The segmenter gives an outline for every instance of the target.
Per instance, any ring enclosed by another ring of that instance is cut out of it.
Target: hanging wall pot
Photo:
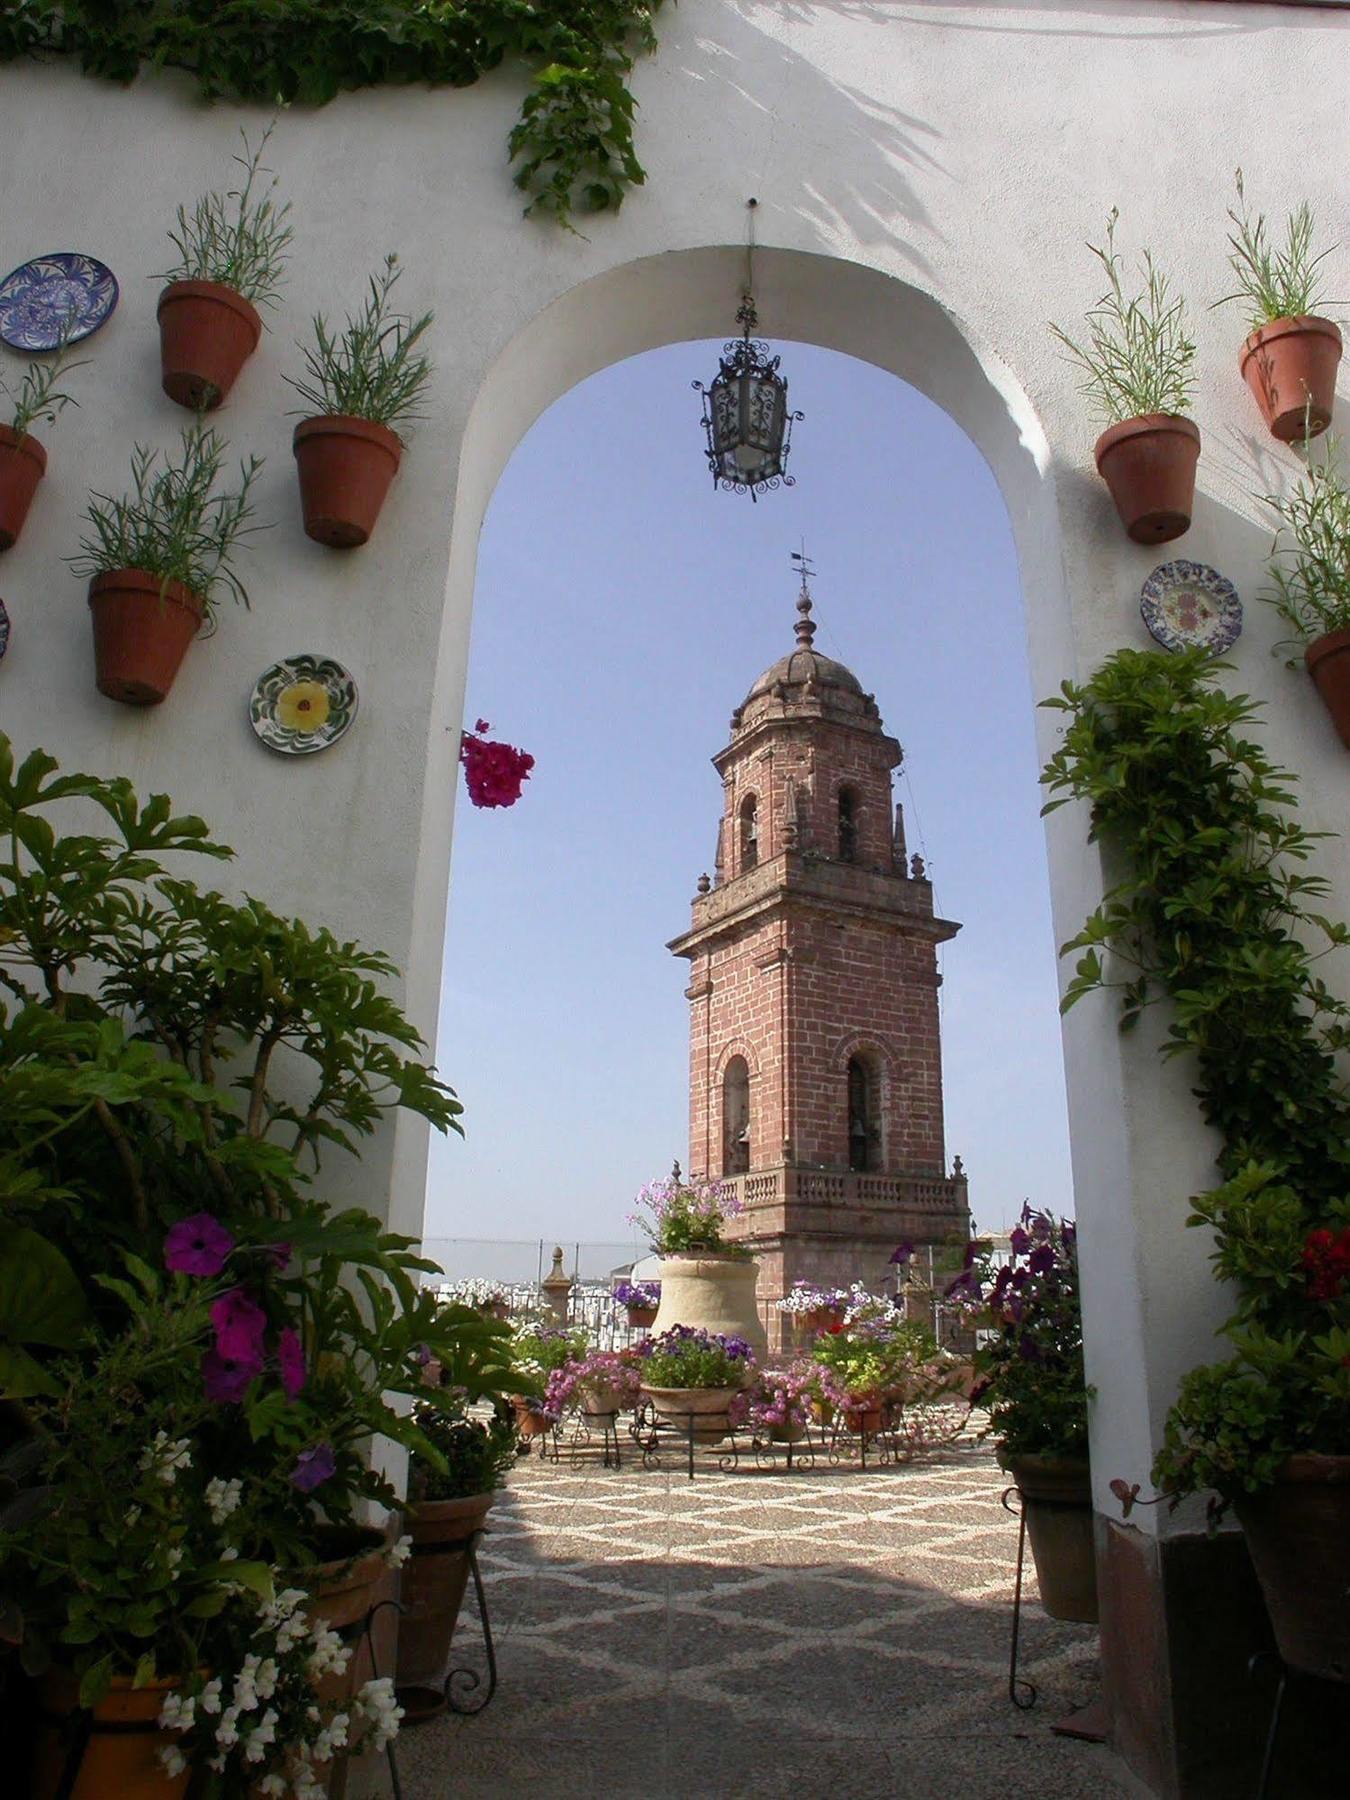
[[[1325,431],[1332,419],[1337,372],[1342,353],[1342,338],[1338,327],[1329,319],[1305,315],[1276,319],[1256,329],[1246,339],[1240,355],[1240,369],[1274,437],[1284,442],[1303,442]]]
[[[263,320],[251,302],[224,284],[201,280],[176,280],[163,290],[158,303],[163,391],[177,403],[194,411],[212,410],[223,401],[260,339]]]
[[[354,416],[331,414],[305,419],[295,428],[293,446],[298,468],[305,535],[334,548],[354,548],[366,543],[371,534],[401,460],[402,443],[395,433],[383,425]]]
[[[1108,428],[1096,441],[1095,458],[1098,470],[1109,489],[1130,539],[1145,544],[1167,542],[1180,536],[1190,528],[1201,433],[1191,420],[1179,414],[1153,413],[1125,420]]]
[[[160,576],[146,570],[128,569],[98,573],[89,584],[89,603],[93,623],[97,689],[107,697],[136,707],[160,704],[168,694],[188,648],[201,627],[205,610],[201,599],[177,581],[163,582]]]
[[[0,551],[9,549],[19,537],[47,463],[46,452],[38,440],[25,433],[17,433],[6,426],[0,426]]]

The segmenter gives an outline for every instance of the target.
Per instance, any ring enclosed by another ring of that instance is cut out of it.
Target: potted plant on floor
[[[550,1374],[546,1392],[546,1409],[553,1417],[561,1417],[569,1407],[575,1406],[585,1421],[603,1429],[619,1412],[629,1409],[637,1399],[641,1380],[637,1352],[592,1350],[578,1359],[570,1359]]]
[[[1218,687],[1218,666],[1200,650],[1174,654],[1121,651],[1084,684],[1067,684],[1056,706],[1068,714],[1061,748],[1042,775],[1056,796],[1089,800],[1093,832],[1118,860],[1118,885],[1065,951],[1080,954],[1067,1006],[1108,984],[1108,954],[1119,946],[1133,973],[1121,992],[1126,1026],[1152,1001],[1169,1004],[1164,1050],[1184,1056],[1183,1077],[1218,1136],[1220,1185],[1192,1199],[1189,1222],[1213,1233],[1215,1270],[1237,1303],[1222,1331],[1224,1355],[1184,1378],[1154,1468],[1154,1484],[1172,1497],[1213,1489],[1215,1515],[1230,1502],[1242,1521],[1282,1655],[1289,1666],[1345,1682],[1350,1672],[1350,1325],[1350,1100],[1342,1060],[1350,1009],[1328,977],[1324,957],[1350,942],[1350,929],[1314,909],[1327,883],[1307,868],[1315,838],[1297,822],[1295,777],[1268,758],[1254,729],[1257,703]],[[1121,1475],[1110,1486],[1128,1510],[1140,1486]]]
[[[391,293],[402,272],[390,254],[380,275],[370,277],[368,297],[360,313],[349,317],[340,336],[333,336],[322,314],[313,319],[314,344],[302,347],[307,368],[303,379],[285,378],[314,410],[295,427],[294,440],[306,535],[333,548],[352,548],[367,542],[402,458],[403,440],[398,428],[415,419],[431,379],[431,363],[418,347],[434,316],[430,310],[416,319],[393,311]]]
[[[1095,460],[1131,539],[1151,545],[1175,539],[1190,527],[1201,433],[1187,415],[1195,380],[1192,369],[1197,347],[1187,333],[1184,303],[1171,295],[1167,279],[1146,250],[1142,259],[1144,285],[1141,292],[1127,296],[1113,236],[1119,212],[1114,208],[1108,217],[1105,247],[1088,246],[1106,270],[1107,290],[1086,313],[1087,340],[1081,344],[1055,324],[1050,328],[1086,377],[1081,390],[1108,424],[1095,446]]]
[[[871,1434],[895,1424],[909,1400],[936,1398],[938,1349],[927,1327],[908,1320],[884,1298],[867,1295],[859,1286],[851,1294],[850,1320],[818,1337],[809,1356],[816,1373],[815,1394],[823,1417],[837,1417],[844,1429]]]
[[[757,1435],[774,1444],[798,1443],[807,1435],[811,1416],[810,1403],[819,1373],[817,1366],[803,1358],[785,1366],[757,1369],[753,1384],[746,1392],[747,1416]]]
[[[645,1232],[661,1260],[661,1298],[653,1329],[659,1333],[677,1325],[695,1327],[710,1333],[744,1339],[759,1356],[767,1350],[767,1337],[756,1306],[757,1264],[725,1235],[726,1222],[742,1210],[733,1188],[720,1182],[685,1179],[677,1161],[670,1177],[646,1184],[637,1195],[637,1208],[628,1218]]]
[[[658,1417],[699,1443],[717,1442],[732,1428],[729,1410],[752,1378],[756,1360],[751,1347],[745,1340],[678,1325],[648,1338],[638,1349],[641,1373],[639,1390],[652,1402]]]
[[[292,233],[287,221],[290,205],[276,206],[270,191],[259,197],[254,189],[262,170],[261,159],[273,127],[269,126],[254,152],[243,133],[244,155],[233,158],[244,171],[242,185],[227,192],[210,192],[197,201],[191,213],[179,206],[176,230],[169,232],[179,258],[163,277],[168,283],[158,302],[163,390],[176,402],[197,412],[219,407],[260,339],[263,321],[257,307],[273,303],[277,298]]]
[[[518,1432],[526,1440],[542,1436],[556,1424],[558,1417],[542,1397],[552,1376],[570,1363],[585,1358],[589,1345],[588,1333],[581,1327],[534,1326],[518,1333],[514,1343],[515,1368],[526,1378],[527,1389],[512,1396]]]
[[[849,1299],[848,1291],[841,1288],[825,1288],[803,1280],[797,1280],[787,1294],[776,1302],[776,1309],[795,1325],[804,1336],[808,1338],[842,1324]]]
[[[94,492],[86,514],[91,530],[69,562],[75,573],[90,578],[89,603],[93,622],[97,688],[109,698],[138,707],[159,704],[166,698],[191,642],[224,593],[247,604],[247,594],[232,565],[240,540],[253,530],[251,490],[262,464],[257,456],[240,463],[238,489],[216,492],[228,447],[200,422],[183,433],[178,458],[136,444],[132,458],[132,492],[117,499]]]
[[[438,1465],[416,1454],[409,1463],[407,1521],[412,1553],[404,1568],[399,1600],[401,1610],[395,1683],[399,1701],[413,1722],[430,1716],[444,1707],[444,1680],[452,1638],[468,1580],[471,1540],[482,1530],[496,1493],[516,1456],[517,1434],[502,1394],[490,1395],[494,1408],[489,1419],[471,1415],[464,1399],[423,1403],[414,1411],[418,1428],[439,1453]]]
[[[1311,458],[1299,483],[1286,496],[1267,496],[1266,502],[1276,514],[1278,526],[1269,572],[1274,588],[1270,600],[1304,646],[1304,661],[1342,741],[1350,749],[1350,490],[1338,466],[1339,443],[1327,438],[1317,458]]]
[[[1242,173],[1236,172],[1240,211],[1231,209],[1230,264],[1240,286],[1217,304],[1242,301],[1252,328],[1240,352],[1240,369],[1273,435],[1284,442],[1303,442],[1327,429],[1332,417],[1337,371],[1342,352],[1341,334],[1335,322],[1317,313],[1323,301],[1321,267],[1331,248],[1313,253],[1315,225],[1310,205],[1304,200],[1288,217],[1285,244],[1278,250],[1270,243],[1264,214],[1251,218],[1246,205]]]
[[[971,1401],[987,1410],[998,1444],[998,1459],[1018,1486],[1044,1608],[1054,1618],[1094,1623],[1098,1617],[1092,1502],[1088,1455],[1088,1403],[1091,1391],[1085,1384],[1075,1225],[1026,1205],[1012,1234],[1009,1260],[995,1267],[990,1251],[976,1257],[948,1292],[973,1307],[973,1322],[988,1335],[975,1354],[976,1383]]]
[[[31,427],[38,422],[54,423],[65,406],[78,403],[57,384],[81,363],[69,361],[67,342],[63,340],[51,360],[30,365],[16,393],[0,382],[13,408],[9,425],[0,425],[0,551],[11,548],[21,533],[39,483],[46,470],[46,450],[31,434]]]

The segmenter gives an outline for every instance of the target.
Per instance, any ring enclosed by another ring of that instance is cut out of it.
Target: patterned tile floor
[[[1050,1735],[1049,1724],[1093,1696],[1096,1684],[1096,1630],[1047,1620],[1031,1586],[1023,1615],[1024,1670],[1042,1693],[1034,1712],[1017,1713],[1005,1698],[1017,1526],[998,1504],[1005,1480],[988,1449],[967,1443],[901,1468],[719,1473],[705,1457],[692,1484],[676,1459],[644,1472],[625,1444],[624,1468],[604,1471],[595,1460],[520,1463],[495,1507],[482,1562],[499,1654],[500,1689],[481,1718],[445,1717],[407,1732],[399,1746],[405,1800],[441,1800],[441,1796],[641,1796],[648,1800],[719,1800],[790,1795],[805,1800],[1108,1800],[1141,1793],[1105,1750]],[[478,1630],[470,1599],[457,1637],[455,1661],[472,1661]]]

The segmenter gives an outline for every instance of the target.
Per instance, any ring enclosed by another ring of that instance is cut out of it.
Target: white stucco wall
[[[121,772],[203,814],[240,855],[218,878],[386,948],[407,970],[407,1006],[429,1037],[434,1029],[474,562],[482,514],[504,461],[538,412],[589,371],[665,341],[729,333],[736,303],[745,197],[758,195],[758,296],[765,335],[808,339],[871,360],[925,390],[971,433],[1003,484],[1021,558],[1033,687],[1041,695],[1140,636],[1139,582],[1166,553],[1216,564],[1250,602],[1237,679],[1270,702],[1270,747],[1303,775],[1303,822],[1330,831],[1345,825],[1345,757],[1305,679],[1271,657],[1273,619],[1254,603],[1270,532],[1252,496],[1291,478],[1297,460],[1266,437],[1236,369],[1240,314],[1204,310],[1227,286],[1224,214],[1239,161],[1253,197],[1275,214],[1306,194],[1332,232],[1343,228],[1350,14],[1329,9],[1208,3],[798,4],[796,0],[683,0],[660,15],[661,51],[637,71],[640,147],[650,185],[580,238],[522,220],[502,153],[520,85],[506,72],[468,91],[365,93],[280,117],[269,154],[295,207],[295,261],[271,330],[217,422],[238,450],[265,454],[259,516],[277,521],[242,560],[254,610],[227,610],[214,640],[195,646],[166,706],[139,714],[97,696],[82,588],[65,567],[87,489],[121,492],[133,439],[169,444],[186,418],[158,390],[155,302],[175,205],[222,181],[241,123],[260,131],[266,112],[202,107],[174,77],[118,91],[61,67],[0,69],[0,266],[68,246],[103,256],[123,280],[123,301],[80,375],[81,409],[43,431],[50,468],[23,540],[0,564],[15,640],[0,673],[0,725],[22,750],[41,742],[70,766]],[[1109,1004],[1093,1000],[1067,1021],[1070,1119],[1098,1408],[1095,1462],[1100,1495],[1115,1473],[1143,1480],[1178,1373],[1206,1353],[1220,1306],[1197,1234],[1182,1231],[1186,1195],[1210,1176],[1210,1150],[1177,1069],[1161,1070],[1144,1040],[1120,1043]],[[1148,243],[1191,298],[1201,360],[1196,410],[1205,438],[1195,525],[1170,553],[1130,546],[1090,465],[1094,430],[1044,322],[1076,319],[1098,288],[1084,243],[1115,203],[1127,251]],[[312,311],[358,301],[364,274],[392,247],[407,264],[401,296],[411,309],[435,305],[436,388],[372,544],[345,556],[303,538],[289,446],[294,395],[279,382]],[[247,729],[245,698],[263,666],[301,648],[334,654],[357,675],[362,716],[342,745],[314,760],[271,757]],[[387,1136],[346,1180],[350,1191],[414,1229],[421,1210],[424,1135],[411,1125]],[[1057,931],[1069,937],[1101,893],[1081,819],[1065,808],[1048,828]],[[1343,916],[1350,912],[1350,852],[1338,841],[1321,852]],[[1350,250],[1333,260],[1333,287],[1350,292]],[[934,522],[959,544],[964,523]]]

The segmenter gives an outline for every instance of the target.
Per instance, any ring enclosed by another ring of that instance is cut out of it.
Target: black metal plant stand
[[[440,1703],[432,1706],[419,1705],[416,1719],[409,1710],[409,1725],[437,1715],[442,1705],[462,1716],[473,1716],[485,1709],[497,1691],[498,1671],[490,1619],[477,1553],[478,1544],[484,1534],[482,1527],[465,1537],[413,1546],[413,1555],[433,1555],[462,1553],[466,1556],[476,1599],[487,1664],[486,1690],[479,1693],[484,1681],[479,1671],[467,1665],[449,1669],[439,1689],[432,1687],[416,1689],[419,1694],[438,1694]],[[396,1790],[395,1800],[401,1800]]]
[[[699,1439],[698,1430],[709,1428],[709,1420],[717,1415],[677,1412],[663,1406],[659,1414],[653,1401],[642,1399],[635,1410],[630,1432],[641,1452],[643,1469],[660,1468],[662,1459],[661,1447],[664,1442],[678,1444],[685,1452],[687,1460],[686,1470],[688,1479],[693,1480],[695,1473],[695,1447],[701,1444],[711,1449],[729,1439],[731,1448],[718,1452],[715,1466],[724,1473],[740,1467],[740,1444],[735,1426],[728,1422],[721,1436],[715,1440]]]
[[[1005,1510],[1017,1517],[1019,1522],[1018,1543],[1008,1676],[1008,1697],[1011,1703],[1020,1710],[1029,1710],[1037,1704],[1038,1691],[1034,1684],[1018,1675],[1019,1642],[1026,1540],[1026,1520],[1025,1509],[1018,1488],[1013,1484],[1002,1493],[1001,1502]],[[1016,1505],[1011,1503],[1016,1495]]]
[[[615,1410],[603,1413],[578,1413],[569,1441],[569,1459],[571,1466],[576,1467],[583,1459],[581,1453],[593,1445],[598,1435],[602,1450],[602,1467],[620,1469],[622,1465],[618,1427],[619,1412]]]
[[[1316,1688],[1335,1690],[1337,1698],[1334,1704],[1338,1712],[1346,1705],[1347,1683],[1327,1679],[1286,1663],[1277,1651],[1261,1651],[1252,1656],[1249,1662],[1249,1674],[1254,1676],[1264,1667],[1273,1666],[1279,1671],[1255,1800],[1266,1800],[1271,1791],[1271,1779],[1275,1769],[1276,1753],[1285,1701],[1291,1681],[1311,1684]]]

